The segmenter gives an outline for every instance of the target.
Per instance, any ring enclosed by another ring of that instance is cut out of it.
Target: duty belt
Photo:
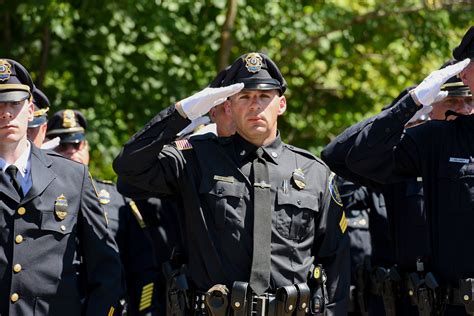
[[[195,314],[199,315],[222,316],[227,316],[231,314],[234,316],[304,316],[310,313],[309,305],[310,299],[310,291],[308,285],[304,283],[278,288],[275,294],[269,293],[265,293],[262,295],[253,294],[247,282],[237,282],[234,282],[231,292],[223,285],[218,285],[214,286],[206,292],[196,291],[192,292],[192,304]]]

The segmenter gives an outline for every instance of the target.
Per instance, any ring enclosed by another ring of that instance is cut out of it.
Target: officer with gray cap
[[[109,234],[103,212],[93,188],[87,168],[51,151],[40,150],[27,139],[28,122],[33,120],[34,107],[32,99],[35,88],[27,70],[18,62],[8,59],[0,59],[0,171],[0,281],[0,315],[113,315],[122,290],[120,261],[116,246]],[[80,269],[77,260],[81,256],[83,260],[85,269]]]
[[[170,312],[182,310],[188,313],[210,313],[214,315],[278,315],[302,315],[324,312],[329,315],[342,315],[346,313],[349,284],[349,245],[346,232],[347,223],[334,180],[334,176],[323,162],[309,152],[284,143],[277,128],[277,118],[287,110],[285,94],[287,84],[275,63],[266,55],[259,53],[248,53],[236,59],[233,64],[222,72],[215,87],[209,87],[163,110],[127,142],[114,163],[114,168],[119,176],[119,190],[129,196],[158,195],[173,195],[184,203],[179,215],[187,263],[187,286],[181,281],[180,286],[169,289],[168,296],[176,302],[177,293],[188,294],[192,304],[168,304]],[[230,108],[237,132],[230,137],[218,137],[210,133],[174,142],[174,136],[194,119],[205,114],[213,107],[223,102]]]
[[[420,176],[422,180],[430,249],[427,259],[417,268],[422,276],[415,278],[414,285],[409,293],[422,311],[435,314],[456,315],[474,314],[474,302],[472,294],[474,290],[474,270],[471,263],[474,259],[474,253],[466,250],[468,240],[472,240],[472,210],[474,206],[473,168],[474,144],[473,138],[474,118],[473,114],[460,115],[453,121],[433,120],[406,130],[404,128],[409,119],[424,106],[428,106],[450,94],[450,89],[443,85],[452,77],[458,75],[464,83],[473,89],[474,68],[469,58],[433,72],[392,107],[367,120],[350,127],[329,144],[324,150],[322,156],[331,165],[343,160],[351,174],[380,183],[393,183]],[[474,28],[470,28],[454,53],[455,58],[473,57],[472,43]]]

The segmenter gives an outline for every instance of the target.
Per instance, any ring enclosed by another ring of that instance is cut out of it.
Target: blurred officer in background
[[[35,87],[33,91],[33,106],[34,104],[33,120],[29,121],[28,124],[27,136],[39,149],[42,146],[46,136],[47,123],[48,119],[47,112],[49,111],[50,103],[47,97],[42,91]]]
[[[385,110],[378,115],[351,127],[335,139],[325,150],[327,160],[343,155],[348,169],[355,174],[382,183],[396,182],[415,177],[422,177],[431,252],[428,260],[417,265],[417,274],[410,280],[413,287],[409,293],[418,304],[418,309],[424,313],[443,312],[447,315],[462,315],[474,313],[473,293],[474,289],[473,277],[474,273],[471,263],[473,259],[471,252],[465,251],[466,241],[472,239],[470,226],[472,222],[473,195],[474,190],[471,181],[473,169],[474,143],[472,130],[474,126],[474,117],[470,109],[453,121],[433,120],[405,131],[404,126],[415,113],[449,95],[449,91],[440,91],[444,83],[450,78],[458,74],[464,84],[468,85],[472,91],[474,87],[474,67],[468,58],[455,64],[433,72],[420,84],[403,97],[391,108]],[[472,26],[454,52],[455,59],[474,57],[474,27]]]
[[[277,129],[277,118],[286,111],[286,83],[276,65],[265,54],[249,53],[238,58],[224,73],[218,88],[208,88],[167,108],[160,113],[128,142],[114,162],[114,168],[119,176],[119,188],[125,194],[175,194],[183,203],[180,225],[185,237],[184,243],[188,265],[183,273],[187,278],[187,288],[176,287],[174,293],[187,294],[192,303],[188,306],[179,303],[172,312],[204,312],[206,308],[213,315],[227,315],[232,309],[235,316],[268,311],[269,315],[298,313],[307,315],[309,306],[315,313],[325,309],[328,315],[342,315],[346,313],[349,284],[349,268],[347,224],[332,173],[320,160],[308,152],[283,143]],[[221,138],[209,134],[193,137],[188,141],[173,141],[176,134],[194,119],[205,114],[213,107],[225,101],[230,107],[237,131],[234,136]]]
[[[159,271],[154,259],[151,241],[147,236],[147,229],[139,209],[134,201],[125,198],[117,191],[114,182],[94,179],[99,201],[105,210],[109,228],[118,246],[122,263],[124,268],[127,293],[127,315],[155,315],[157,295],[155,287]],[[67,109],[56,112],[48,122],[47,137],[60,137],[60,143],[54,150],[64,156],[85,165],[89,165],[89,144],[86,138],[87,121],[85,117],[80,111]]]
[[[0,216],[0,315],[113,315],[119,298],[122,294],[120,261],[116,246],[107,229],[103,211],[94,192],[87,168],[52,152],[39,150],[35,145],[27,140],[28,121],[33,120],[34,106],[32,100],[35,87],[26,69],[16,61],[1,58],[0,63],[0,170],[0,203],[2,210]],[[85,270],[79,270],[75,260],[81,254]]]

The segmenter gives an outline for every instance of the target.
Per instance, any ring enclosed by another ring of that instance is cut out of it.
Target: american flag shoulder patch
[[[183,139],[181,140],[177,140],[175,141],[175,145],[178,150],[185,150],[192,149],[193,147],[191,143],[187,139]]]

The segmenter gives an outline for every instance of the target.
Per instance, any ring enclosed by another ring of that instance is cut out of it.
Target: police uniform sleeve
[[[113,167],[119,177],[119,191],[133,198],[143,198],[139,191],[148,191],[166,194],[170,194],[174,192],[176,188],[176,181],[183,173],[185,160],[182,154],[172,146],[166,146],[173,141],[177,133],[190,124],[190,120],[184,118],[179,114],[173,105],[160,112],[140,131],[133,136],[124,146],[119,154],[114,161]],[[133,190],[123,190],[128,184]]]
[[[123,294],[122,277],[122,269],[119,254],[115,243],[108,230],[104,211],[101,207],[86,167],[84,167],[84,175],[81,196],[81,211],[79,215],[80,230],[78,235],[86,276],[86,306],[85,315],[114,315],[119,301]]]
[[[151,236],[147,235],[149,232],[140,210],[137,205],[133,200],[127,200],[128,208],[124,218],[128,227],[126,239],[127,244],[126,251],[122,256],[124,258],[125,272],[127,281],[128,303],[128,315],[158,315],[159,301],[157,285],[160,270],[155,259],[155,255],[151,239]]]
[[[397,101],[396,105],[363,122],[357,124],[352,128],[340,135],[326,147],[324,155],[326,161],[338,171],[338,166],[330,161],[335,157],[340,163],[345,154],[345,165],[352,173],[379,183],[393,183],[417,175],[420,171],[419,147],[412,137],[407,137],[404,126],[416,112],[418,107],[409,94]]]
[[[342,206],[342,201],[339,194],[334,180],[335,174],[330,172],[328,168],[324,193],[321,198],[321,214],[319,221],[316,225],[317,229],[315,237],[314,250],[316,265],[322,265],[327,277],[326,285],[329,302],[326,307],[327,315],[345,315],[347,312],[350,282],[350,266],[349,239],[346,232],[347,226],[347,221]]]

